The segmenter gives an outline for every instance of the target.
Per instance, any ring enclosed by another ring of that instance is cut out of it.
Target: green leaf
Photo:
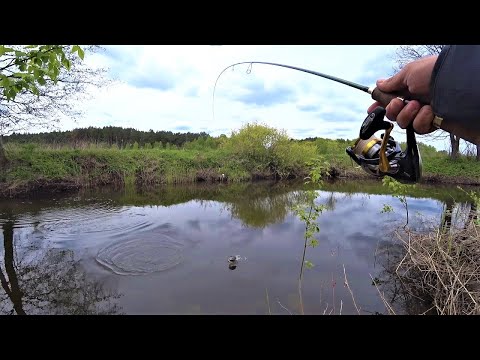
[[[13,52],[14,50],[14,49],[6,47],[3,45],[1,46],[0,47],[0,55],[2,55],[9,52]]]
[[[84,52],[79,46],[78,50],[78,54],[82,61],[84,58]]]
[[[10,99],[14,99],[16,96],[17,92],[13,87],[10,87],[9,91],[8,89],[8,93],[7,97],[10,101]]]
[[[44,78],[43,77],[39,77],[38,80],[37,80],[40,85],[45,85],[46,82]]]
[[[2,80],[2,85],[4,88],[8,88],[10,86],[11,82],[11,80],[6,76],[4,76]]]
[[[312,247],[315,247],[319,245],[319,241],[316,239],[312,239],[311,238],[310,243],[309,245]]]
[[[28,54],[26,53],[25,52],[16,50],[15,52],[15,56],[18,57],[26,56]]]
[[[54,53],[50,53],[49,56],[49,60],[50,60],[49,64],[53,64],[58,61],[57,60],[57,59]]]
[[[39,91],[37,87],[36,86],[32,84],[31,87],[31,89],[32,93],[38,96],[39,95]]]
[[[74,45],[71,50],[71,53],[77,52],[80,47],[78,45]]]
[[[62,61],[62,65],[68,70],[70,70],[71,64],[69,60],[65,58]]]

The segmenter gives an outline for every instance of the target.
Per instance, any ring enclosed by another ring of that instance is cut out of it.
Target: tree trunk
[[[440,226],[442,230],[447,234],[450,230],[452,220],[452,216],[453,208],[455,204],[453,200],[451,198],[447,198],[445,202],[444,207],[442,214],[441,222]]]
[[[480,145],[476,145],[477,152],[476,156],[476,160],[479,161],[480,161]]]
[[[452,134],[450,134],[451,148],[451,158],[454,159],[458,158],[459,154],[459,150],[460,138]]]
[[[8,163],[8,160],[5,153],[3,141],[3,135],[0,134],[0,171],[5,168]]]
[[[13,231],[14,225],[12,221],[8,221],[3,224],[4,248],[4,263],[6,272],[8,277],[8,282],[2,272],[0,275],[2,286],[12,302],[14,309],[18,315],[26,315],[23,306],[22,298],[23,294],[19,286],[18,278],[16,273],[15,266],[13,242]],[[9,282],[10,287],[7,286]]]

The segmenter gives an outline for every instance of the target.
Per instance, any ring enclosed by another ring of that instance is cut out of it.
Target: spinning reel
[[[387,111],[382,107],[378,107],[369,114],[362,124],[359,137],[352,147],[346,149],[347,154],[368,173],[377,177],[389,176],[403,183],[414,183],[420,180],[422,171],[422,163],[414,132],[413,125],[409,125],[406,130],[407,138],[407,145],[405,151],[401,149],[400,144],[390,136],[393,127],[393,123],[383,120]],[[262,64],[283,67],[308,73],[349,86],[370,94],[372,98],[384,106],[388,105],[392,99],[397,98],[396,94],[383,92],[375,87],[368,87],[330,75],[298,67],[276,63],[256,61],[240,62],[227,66],[218,76],[214,86],[213,99],[215,98],[215,89],[219,78],[228,68],[242,64],[250,64],[247,73],[251,71],[252,64]],[[386,131],[380,139],[374,136],[375,132],[382,129]],[[402,99],[406,104],[409,99]],[[443,122],[445,130],[445,118]],[[453,130],[451,124],[449,129]]]
[[[422,162],[415,136],[415,132],[411,123],[406,129],[407,141],[407,145],[405,151],[401,150],[400,143],[391,138],[390,134],[394,127],[393,123],[384,120],[386,110],[382,107],[377,107],[365,119],[360,129],[359,138],[355,141],[354,145],[346,149],[347,154],[368,173],[376,177],[383,177],[387,175],[403,183],[415,183],[420,180],[422,172]],[[373,135],[380,130],[385,130],[380,139]]]

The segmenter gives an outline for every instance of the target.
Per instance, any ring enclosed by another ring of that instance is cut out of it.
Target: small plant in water
[[[385,204],[384,204],[382,209],[381,212],[382,213],[387,213],[394,212],[393,207],[391,205]]]
[[[406,222],[404,228],[408,225],[409,217],[408,203],[406,197],[408,190],[415,187],[415,184],[409,185],[411,184],[404,184],[389,176],[385,176],[382,180],[382,185],[387,187],[393,192],[392,196],[396,198],[401,202],[404,207],[406,211]],[[393,207],[384,203],[383,209],[380,213],[393,212]]]
[[[296,216],[305,224],[304,243],[304,248],[300,273],[300,279],[302,278],[304,266],[310,268],[314,266],[313,263],[305,259],[306,250],[307,246],[316,247],[319,243],[315,236],[320,230],[317,221],[320,214],[325,210],[326,206],[322,204],[316,204],[317,192],[316,188],[323,185],[323,180],[322,178],[325,173],[328,176],[329,163],[320,157],[307,164],[310,169],[309,175],[305,180],[305,184],[312,184],[316,187],[314,189],[305,191],[305,203],[297,206],[293,209]]]

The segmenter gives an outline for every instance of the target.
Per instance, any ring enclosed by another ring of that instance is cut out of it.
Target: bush
[[[287,134],[284,130],[280,130],[264,125],[254,123],[244,125],[240,130],[232,132],[231,137],[223,142],[222,146],[225,150],[236,162],[240,163],[250,172],[260,171],[261,172],[270,172],[282,177],[286,177],[290,175],[299,175],[303,173],[306,168],[305,164],[315,156],[316,149],[314,144],[310,143],[301,143],[294,140],[290,140]]]

